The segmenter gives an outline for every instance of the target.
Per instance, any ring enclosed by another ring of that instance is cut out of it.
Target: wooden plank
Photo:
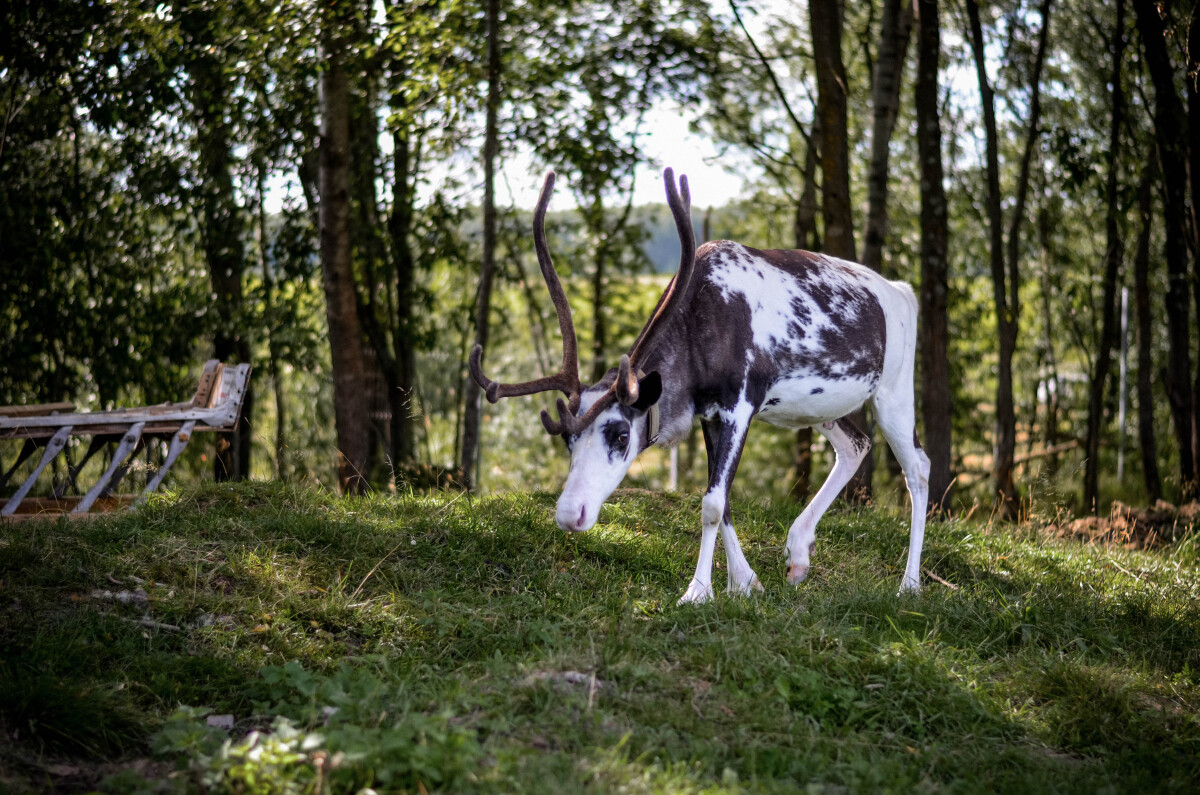
[[[33,472],[0,511],[0,516],[8,516],[14,514],[21,503],[33,486],[37,479],[48,464],[64,447],[72,430],[70,426],[65,426],[58,431],[46,446],[42,458]]]
[[[58,403],[0,406],[0,417],[16,417],[46,415],[57,412],[71,412],[76,408],[72,402],[58,402]]]
[[[154,410],[146,408],[141,408],[107,412],[94,412],[21,418],[0,418],[0,430],[27,428],[58,427],[69,424],[82,428],[90,426],[121,424],[127,427],[135,423],[152,421],[181,423],[191,420],[197,420],[218,427],[223,427],[227,419],[228,412],[227,407],[219,406],[215,408],[178,410],[170,407]]]
[[[52,437],[57,430],[53,425],[48,427],[5,429],[0,429],[0,440],[9,439],[44,439]],[[124,423],[75,428],[73,434],[77,436],[98,436],[105,435],[120,436],[129,428],[131,423]],[[168,436],[180,430],[186,421],[155,422],[146,421],[143,433],[147,435]],[[231,433],[233,428],[212,427],[206,424],[197,424],[194,433]]]
[[[203,408],[211,407],[213,387],[216,382],[220,367],[220,361],[213,359],[206,362],[201,374],[197,390],[191,402],[192,407]]]
[[[132,504],[135,499],[135,495],[116,495],[97,498],[89,513],[73,514],[69,512],[81,501],[82,497],[46,498],[27,497],[14,514],[3,516],[3,520],[7,522],[42,519],[42,520],[63,518],[72,520],[91,517],[126,508]],[[0,504],[6,504],[1,499]]]
[[[125,459],[136,446],[144,428],[144,423],[135,423],[125,434],[114,453],[110,465],[106,471],[78,505],[73,509],[72,513],[86,513],[90,508],[92,504],[104,491],[110,479]]]

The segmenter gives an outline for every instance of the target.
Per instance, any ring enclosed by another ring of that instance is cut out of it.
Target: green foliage
[[[480,749],[472,733],[449,722],[446,715],[425,716],[395,698],[394,689],[369,671],[345,666],[328,675],[309,672],[294,662],[282,667],[265,667],[261,672],[266,703],[260,705],[264,720],[272,715],[269,726],[236,739],[206,723],[209,710],[184,707],[173,713],[150,741],[154,754],[183,762],[185,776],[177,780],[179,791],[255,793],[355,792],[367,787],[413,790],[419,783],[452,790],[461,787],[479,759]]]

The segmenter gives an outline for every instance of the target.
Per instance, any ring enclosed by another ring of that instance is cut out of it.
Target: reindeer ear
[[[646,411],[660,399],[662,392],[662,384],[661,377],[658,371],[653,371],[639,380],[638,399],[631,405],[635,410]]]

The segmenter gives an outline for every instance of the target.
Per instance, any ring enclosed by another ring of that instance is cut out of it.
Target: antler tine
[[[542,410],[540,414],[541,420],[548,433],[552,435],[578,435],[592,423],[597,415],[613,404],[618,399],[613,389],[605,393],[581,416],[576,416],[577,407],[571,408],[560,398],[556,400],[556,407],[559,417],[557,421],[552,419],[548,411]]]
[[[654,330],[673,305],[675,296],[681,296],[686,292],[694,268],[696,247],[690,212],[691,197],[686,175],[681,175],[677,189],[673,170],[669,167],[664,170],[664,180],[669,206],[675,221],[681,244],[681,259],[679,268],[657,305],[654,312],[635,342],[630,354],[622,358],[614,388],[618,400],[624,405],[630,405],[637,400],[639,392],[637,376],[639,362],[655,345]]]
[[[493,381],[485,376],[481,369],[482,347],[478,345],[472,350],[469,363],[472,376],[485,393],[489,402],[494,403],[500,398],[532,394],[552,390],[560,390],[568,396],[568,404],[572,412],[578,408],[581,390],[579,377],[577,343],[570,307],[552,261],[546,240],[544,222],[555,180],[555,173],[551,171],[547,174],[534,214],[533,225],[535,249],[541,271],[555,308],[563,340],[563,358],[559,372],[554,375],[519,384],[506,384]]]

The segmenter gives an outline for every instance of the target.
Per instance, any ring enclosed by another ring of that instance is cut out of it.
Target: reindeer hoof
[[[764,589],[756,575],[752,575],[750,581],[741,585],[737,585],[730,581],[727,591],[730,595],[747,597],[751,596],[755,593],[763,593]]]
[[[684,594],[677,602],[678,605],[691,604],[700,604],[711,601],[714,597],[714,595],[711,584],[703,585],[693,580]]]
[[[807,578],[810,568],[808,564],[794,564],[788,567],[786,578],[787,585],[795,586],[802,582]]]

